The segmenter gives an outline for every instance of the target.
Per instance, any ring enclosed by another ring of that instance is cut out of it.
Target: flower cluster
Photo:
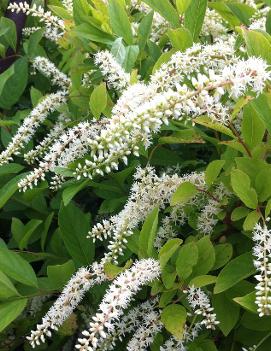
[[[190,306],[195,314],[199,316],[204,317],[203,318],[200,323],[202,325],[207,329],[215,329],[216,325],[220,324],[219,323],[216,318],[216,314],[212,312],[214,310],[210,303],[209,297],[204,293],[202,289],[191,286],[184,292],[187,294],[187,299]]]
[[[34,58],[33,63],[33,67],[34,69],[39,71],[50,80],[51,84],[59,86],[62,89],[66,90],[70,88],[71,83],[70,79],[63,73],[50,61],[46,58],[44,57],[38,56]]]
[[[160,177],[156,175],[155,170],[151,167],[146,167],[145,169],[139,168],[134,176],[135,181],[132,186],[129,198],[123,210],[117,215],[94,226],[89,235],[96,239],[110,238],[108,246],[108,251],[103,258],[103,262],[114,260],[113,261],[117,262],[119,256],[123,254],[123,250],[127,242],[127,237],[131,235],[133,231],[146,217],[156,207],[163,209],[168,205],[173,194],[181,183],[189,181],[202,189],[205,189],[204,176],[202,173],[193,173],[185,175],[181,177],[176,174],[171,176],[164,174]]]
[[[214,191],[211,198],[209,199],[207,203],[203,208],[200,213],[197,224],[197,230],[201,233],[210,235],[218,221],[217,214],[221,211],[223,204],[223,199],[230,196],[230,192],[227,190],[223,184],[219,184],[215,190]]]
[[[90,287],[96,284],[99,284],[106,279],[101,266],[94,262],[90,268],[80,268],[72,277],[63,290],[60,296],[55,302],[42,320],[42,323],[37,325],[37,330],[31,332],[31,335],[27,337],[30,343],[33,348],[41,343],[44,343],[46,337],[51,337],[53,330],[58,330],[58,328],[71,314],[83,298],[85,293],[89,290]]]
[[[115,321],[119,320],[122,314],[124,309],[128,307],[134,295],[139,291],[141,287],[151,282],[155,279],[159,277],[160,273],[159,263],[152,259],[145,259],[135,263],[130,269],[125,271],[114,280],[105,295],[99,307],[99,312],[94,316],[93,316],[88,329],[82,332],[83,337],[78,339],[78,343],[76,346],[77,350],[83,351],[96,350],[99,345],[110,335],[110,332],[114,326]]]
[[[258,273],[255,277],[258,282],[256,286],[256,303],[258,307],[257,311],[258,311],[260,317],[271,314],[271,231],[265,226],[267,225],[261,226],[260,224],[256,224],[253,233],[253,240],[255,244],[253,248],[253,254],[255,257],[254,264],[256,268]]]
[[[227,33],[227,29],[218,13],[214,10],[207,8],[202,28],[201,34],[205,36],[207,36],[211,35],[213,39],[221,38],[222,35],[222,37]]]
[[[28,117],[25,118],[23,123],[18,129],[15,135],[10,142],[7,147],[0,155],[0,165],[7,163],[13,159],[12,155],[18,155],[25,144],[28,143],[38,127],[47,117],[49,113],[57,110],[60,106],[66,102],[67,95],[67,91],[61,91],[49,95],[42,100],[31,112]]]
[[[205,114],[215,121],[226,124],[229,117],[229,106],[225,106],[220,99],[227,92],[234,99],[244,95],[249,89],[258,94],[262,92],[267,81],[270,80],[270,74],[266,62],[260,58],[252,57],[246,60],[239,60],[234,64],[226,65],[219,74],[211,70],[206,74],[198,73],[196,77],[192,77],[191,82],[193,89],[189,88],[186,84],[179,86],[176,92],[170,89],[165,92],[155,94],[154,97],[126,115],[125,117],[113,115],[110,121],[97,137],[89,141],[89,147],[91,151],[92,160],[86,160],[83,166],[79,163],[75,171],[78,180],[84,177],[93,178],[96,174],[104,175],[114,169],[118,169],[118,165],[121,160],[127,163],[127,157],[131,154],[138,156],[139,144],[143,142],[147,149],[151,142],[151,136],[159,131],[163,124],[168,124],[170,119],[175,119],[187,122],[192,121],[196,117]]]
[[[130,82],[130,74],[125,72],[124,70],[114,57],[109,51],[105,50],[106,51],[101,51],[96,54],[94,60],[95,64],[99,67],[102,73],[106,78],[109,86],[117,90],[117,91],[121,91],[128,87]]]
[[[45,31],[44,36],[50,40],[57,42],[63,35],[65,31],[65,26],[64,21],[59,18],[55,16],[49,11],[44,11],[43,7],[35,4],[31,6],[26,2],[22,2],[18,3],[9,3],[8,9],[12,11],[17,13],[22,12],[28,15],[39,18],[39,21],[45,25]]]

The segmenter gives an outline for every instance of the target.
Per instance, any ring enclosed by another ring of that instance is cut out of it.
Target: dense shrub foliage
[[[216,351],[269,351],[271,342],[271,167],[270,162],[271,140],[271,31],[270,0],[209,1],[205,0],[39,0],[20,2],[3,0],[0,5],[0,109],[1,118],[0,189],[1,227],[0,260],[0,350],[43,350]],[[21,42],[15,14],[27,16]]]

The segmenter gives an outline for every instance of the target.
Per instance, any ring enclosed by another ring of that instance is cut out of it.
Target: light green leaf
[[[184,51],[188,48],[192,46],[193,42],[193,39],[191,34],[189,30],[185,28],[179,28],[175,29],[169,29],[167,32],[167,34],[171,42],[173,48],[178,49],[176,50]]]
[[[169,260],[172,256],[177,250],[180,245],[181,245],[183,241],[181,239],[175,238],[177,239],[172,239],[170,240],[160,249],[159,254],[159,260],[161,268],[163,269]]]
[[[165,18],[169,23],[173,25],[173,27],[177,27],[180,26],[179,17],[177,12],[170,2],[169,0],[142,0],[157,12],[159,12],[161,16]]]
[[[256,296],[255,292],[254,291],[246,295],[241,297],[237,297],[233,299],[234,301],[247,310],[253,313],[257,313],[257,308],[258,308],[255,302]]]
[[[57,290],[58,289],[62,289],[64,285],[68,282],[72,275],[75,271],[75,267],[73,262],[74,261],[70,260],[63,264],[57,265],[51,265],[47,266],[47,272],[48,278],[50,282],[50,287]]]
[[[127,44],[131,45],[133,42],[133,38],[131,26],[127,13],[124,6],[123,1],[119,0],[109,0],[109,16],[111,25],[114,33],[118,36],[123,38]]]
[[[213,268],[215,261],[215,251],[213,245],[210,240],[209,236],[205,236],[202,238],[196,243],[198,248],[198,259],[197,263],[193,269],[193,276],[204,275],[208,273]]]
[[[186,310],[183,306],[175,304],[171,304],[164,308],[161,314],[161,320],[167,330],[175,337],[179,340],[182,338],[183,334],[183,330],[186,319]]]
[[[206,169],[205,174],[206,185],[211,186],[212,184],[216,179],[220,173],[225,163],[225,160],[216,160],[209,163],[209,164]]]
[[[192,1],[193,0],[176,0],[176,6],[179,14],[183,14],[187,9],[190,5]]]
[[[93,114],[95,118],[99,118],[101,114],[105,109],[107,105],[107,96],[106,83],[102,82],[99,86],[95,87],[90,97],[90,99],[89,103],[90,109]]]
[[[195,185],[189,182],[184,182],[179,186],[173,195],[171,199],[170,205],[173,206],[174,206],[181,203],[184,204],[187,202],[196,195],[197,191],[198,191]]]
[[[7,276],[1,271],[0,272],[0,299],[4,299],[15,296],[20,296],[20,295],[16,289],[13,284]]]
[[[254,209],[256,209],[258,204],[257,194],[255,190],[256,189],[251,188],[251,184],[250,179],[248,175],[242,171],[238,169],[234,169],[231,173],[231,184],[233,189],[236,194],[247,207]]]
[[[158,219],[159,209],[157,206],[146,218],[139,236],[139,256],[143,258],[149,257],[153,256],[153,245],[157,231]]]
[[[193,0],[185,12],[184,25],[191,33],[192,35],[193,41],[197,41],[202,27],[206,10],[207,6],[207,0]]]
[[[22,299],[20,299],[12,301],[5,302],[0,304],[0,332],[4,330],[8,325],[20,315],[26,306],[27,302],[26,298]]]
[[[189,283],[190,286],[195,286],[193,287],[200,288],[209,285],[213,284],[215,283],[217,278],[216,276],[208,275],[200,275],[202,276],[198,276],[192,279]]]
[[[186,244],[185,244],[180,248],[178,252],[178,256],[176,262],[176,269],[178,274],[181,279],[185,279],[189,277],[192,274],[193,268],[196,264],[198,260],[198,248],[195,242],[191,242]]]
[[[215,262],[213,267],[213,271],[222,267],[232,258],[233,252],[233,248],[231,244],[230,243],[226,243],[224,244],[219,244],[214,247],[215,251]]]

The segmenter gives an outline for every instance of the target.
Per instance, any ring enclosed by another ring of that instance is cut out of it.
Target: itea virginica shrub
[[[0,76],[0,143],[0,225],[2,229],[0,251],[0,350],[27,350],[31,347],[51,350],[112,351],[230,351],[249,350],[266,351],[270,350],[271,286],[271,167],[270,162],[271,68],[270,5],[268,1],[240,0],[236,1],[178,0],[116,0],[50,1],[44,2],[10,2],[0,6],[0,13],[25,13],[28,17],[20,45],[16,49],[17,35],[13,23],[3,17],[0,22],[0,53],[4,60],[11,47],[15,53],[15,63]]]

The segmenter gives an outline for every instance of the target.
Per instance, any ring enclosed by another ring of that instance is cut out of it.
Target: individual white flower
[[[265,226],[267,225],[261,226],[260,224],[256,224],[253,231],[253,240],[255,243],[253,249],[253,254],[255,258],[254,263],[257,270],[255,277],[258,282],[256,286],[256,303],[258,307],[257,311],[258,311],[260,317],[271,314],[271,231]]]
[[[99,307],[99,311],[93,316],[88,329],[82,332],[83,337],[78,339],[78,343],[75,348],[81,351],[91,351],[96,350],[100,343],[110,335],[110,331],[114,329],[114,325],[122,315],[124,309],[128,307],[133,297],[141,288],[143,286],[151,282],[160,276],[160,267],[158,262],[152,259],[144,259],[137,262],[129,269],[120,274],[113,282],[107,291]]]
[[[128,87],[130,83],[130,74],[125,72],[124,70],[111,53],[107,50],[103,51],[99,51],[99,52],[95,54],[94,60],[95,64],[99,67],[102,73],[106,78],[109,86],[119,91],[121,91]]]
[[[42,320],[41,324],[37,324],[37,330],[31,331],[31,335],[27,337],[30,343],[33,348],[45,342],[45,337],[51,337],[53,330],[57,330],[79,304],[90,287],[96,284],[99,284],[106,279],[101,266],[95,263],[89,268],[81,267],[71,278],[56,301],[55,302]]]
[[[71,84],[71,80],[54,65],[51,61],[44,57],[38,56],[36,57],[35,57],[33,61],[33,65],[34,69],[40,71],[43,75],[47,77],[53,85],[56,85],[65,90],[69,88]]]
[[[32,34],[41,29],[41,27],[25,27],[24,29],[23,27],[22,33],[25,37],[29,37]]]
[[[38,104],[24,120],[22,125],[20,126],[5,150],[0,154],[0,165],[7,163],[13,159],[12,155],[18,155],[25,144],[28,143],[38,127],[46,118],[48,114],[58,109],[61,105],[65,103],[67,99],[67,91],[59,91],[56,93],[54,93],[47,96]]]

